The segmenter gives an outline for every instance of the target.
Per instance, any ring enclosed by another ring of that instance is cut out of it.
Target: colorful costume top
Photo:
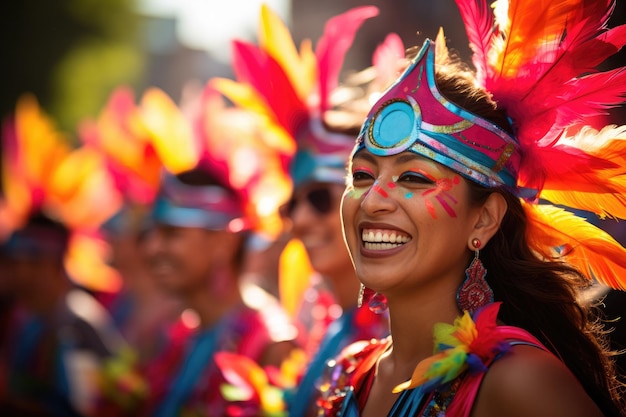
[[[125,345],[113,324],[107,317],[105,310],[91,295],[80,289],[71,290],[57,307],[55,314],[43,317],[20,309],[14,311],[13,321],[7,337],[11,340],[0,351],[1,359],[6,365],[6,386],[0,387],[0,397],[37,404],[51,416],[79,416],[93,412],[98,395],[99,386],[96,382],[103,364],[122,351]]]
[[[434,355],[420,362],[414,370],[411,380],[397,386],[392,391],[399,394],[388,416],[392,417],[411,416],[442,416],[465,417],[469,416],[482,380],[492,362],[509,352],[511,345],[526,344],[547,350],[537,339],[522,329],[510,326],[500,326],[495,323],[500,304],[493,303],[476,312],[472,318],[467,312],[455,320],[454,325],[440,323],[435,326],[435,344]],[[374,369],[378,359],[392,344],[391,338],[381,340],[361,341],[347,347],[337,359],[329,362],[321,386],[320,415],[328,417],[358,417],[367,400],[374,377]]]
[[[389,334],[388,318],[386,314],[377,314],[371,311],[366,307],[354,308],[344,313],[329,325],[317,351],[307,366],[307,370],[300,381],[294,393],[287,398],[289,413],[291,417],[307,415],[307,411],[313,407],[319,394],[317,390],[326,362],[335,357],[347,346],[357,341],[364,340],[379,339]]]
[[[271,309],[257,310],[242,305],[235,308],[209,329],[193,329],[180,320],[172,327],[170,342],[161,356],[147,366],[145,373],[149,386],[150,395],[140,414],[148,416],[230,416],[228,405],[221,395],[220,388],[225,381],[216,366],[214,355],[218,352],[231,352],[260,362],[269,344],[291,339],[294,329],[285,321],[281,323],[280,312]]]

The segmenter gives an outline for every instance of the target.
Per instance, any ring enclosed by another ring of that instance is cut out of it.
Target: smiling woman
[[[542,198],[574,208],[626,218],[625,188],[605,176],[624,174],[625,154],[608,150],[622,147],[626,128],[608,127],[599,132],[585,126],[575,137],[568,127],[580,123],[579,114],[594,114],[597,104],[577,95],[589,88],[599,88],[594,79],[576,76],[587,71],[571,59],[593,45],[607,47],[593,59],[599,63],[626,42],[626,28],[618,28],[607,36],[605,24],[614,3],[609,0],[591,3],[577,0],[509,5],[506,1],[495,2],[495,18],[484,1],[457,0],[467,27],[478,71],[475,75],[448,53],[442,32],[435,42],[427,40],[397,80],[384,92],[366,117],[353,151],[341,209],[344,235],[358,277],[365,286],[386,297],[390,318],[391,338],[352,344],[330,363],[321,386],[323,415],[330,416],[538,416],[623,416],[625,408],[610,353],[605,350],[604,334],[592,308],[580,302],[579,293],[595,279],[617,288],[625,288],[626,250],[604,232],[561,209],[537,202]],[[594,97],[610,106],[626,93],[622,78],[620,85],[606,86]],[[590,34],[596,36],[590,44],[577,42]],[[626,77],[622,68],[606,77]],[[568,106],[578,100],[577,112]]]

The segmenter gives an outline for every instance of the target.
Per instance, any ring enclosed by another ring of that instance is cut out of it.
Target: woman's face
[[[346,267],[350,268],[350,259],[343,239],[339,209],[344,186],[339,184],[327,183],[309,183],[297,188],[294,192],[291,200],[283,208],[284,214],[291,222],[293,236],[301,240],[306,249],[312,265],[313,269],[323,275],[332,275],[334,271],[345,271]]]
[[[342,216],[345,238],[359,278],[367,286],[387,295],[413,288],[423,289],[427,286],[444,286],[447,292],[457,287],[461,281],[472,254],[467,248],[479,211],[469,205],[469,186],[460,175],[432,161],[407,151],[393,156],[378,157],[362,149],[353,159],[348,184],[342,201]]]

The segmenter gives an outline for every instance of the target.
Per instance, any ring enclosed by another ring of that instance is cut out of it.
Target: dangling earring
[[[357,307],[361,308],[366,301],[368,306],[369,310],[376,314],[381,314],[387,310],[387,302],[386,297],[382,294],[376,292],[366,287],[361,282],[357,303]]]
[[[479,251],[481,244],[479,239],[475,238],[471,241],[475,251],[474,258],[470,265],[465,271],[466,278],[457,291],[457,304],[461,311],[468,311],[472,314],[481,307],[494,302],[494,295],[492,290],[485,279],[487,271],[479,258]]]
[[[359,308],[363,305],[363,301],[365,289],[365,287],[363,283],[361,283],[360,286],[357,302],[357,307]]]
[[[376,314],[382,314],[388,309],[386,296],[380,293],[376,292],[369,298],[368,305],[369,310]]]

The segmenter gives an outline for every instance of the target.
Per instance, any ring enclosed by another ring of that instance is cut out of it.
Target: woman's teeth
[[[362,238],[365,248],[372,250],[385,250],[394,248],[402,245],[406,243],[410,240],[410,236],[402,234],[396,231],[375,229],[364,229],[362,233]]]

